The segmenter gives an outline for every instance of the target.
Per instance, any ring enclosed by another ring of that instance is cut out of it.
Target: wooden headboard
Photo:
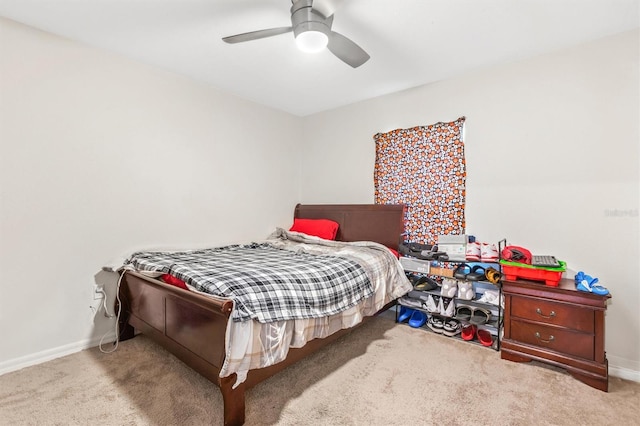
[[[355,241],[374,241],[397,250],[404,231],[404,217],[405,205],[363,204],[299,204],[295,206],[294,218],[321,219],[330,219],[340,224],[335,240],[348,242]]]

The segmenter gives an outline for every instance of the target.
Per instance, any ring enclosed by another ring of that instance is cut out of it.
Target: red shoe
[[[470,341],[474,339],[477,330],[477,326],[472,324],[468,324],[470,325],[467,325],[462,328],[461,335],[462,339],[466,341]]]
[[[488,331],[483,329],[479,329],[478,331],[477,329],[477,335],[479,340],[482,345],[487,346],[487,347],[492,346],[493,342],[493,339],[491,335]]]
[[[483,262],[499,262],[499,257],[498,250],[494,244],[485,243],[481,243],[481,249],[480,260]]]
[[[480,261],[481,257],[481,244],[478,242],[470,242],[472,243],[467,243],[465,256],[467,261]]]

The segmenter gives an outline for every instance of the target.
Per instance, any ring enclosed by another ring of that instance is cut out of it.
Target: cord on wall
[[[122,272],[118,280],[116,288],[117,312],[113,315],[109,315],[106,304],[106,295],[103,289],[98,290],[103,294],[103,304],[105,311],[105,316],[112,318],[115,316],[116,319],[115,324],[115,334],[116,338],[113,343],[114,347],[110,350],[103,349],[103,343],[109,332],[105,333],[101,339],[99,343],[99,349],[102,353],[106,353],[106,354],[115,352],[117,350],[119,343],[119,321],[122,309],[120,297],[120,286],[125,272]]]
[[[113,314],[110,314],[108,310],[107,303],[107,297],[106,293],[102,287],[100,287],[100,288],[96,290],[96,292],[102,294],[102,303],[105,317],[109,318],[113,318],[117,315]]]

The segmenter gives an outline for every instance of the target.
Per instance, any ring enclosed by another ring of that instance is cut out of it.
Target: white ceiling
[[[221,42],[223,36],[262,29],[290,25],[290,0],[0,0],[0,15],[43,30],[127,56],[210,84],[220,89],[269,106],[302,116],[432,82],[496,64],[522,59],[640,27],[640,0],[316,0],[316,7],[335,10],[333,30],[349,37],[370,54],[371,60],[355,70],[326,51],[313,55],[297,51],[292,33],[234,45]]]

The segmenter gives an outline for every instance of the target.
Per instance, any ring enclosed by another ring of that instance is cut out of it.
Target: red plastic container
[[[558,268],[542,269],[538,267],[533,267],[529,265],[517,266],[512,262],[500,261],[503,277],[508,280],[525,279],[525,280],[542,281],[548,286],[552,286],[557,287],[562,277],[563,272],[566,270],[566,262],[559,261],[561,267]]]

